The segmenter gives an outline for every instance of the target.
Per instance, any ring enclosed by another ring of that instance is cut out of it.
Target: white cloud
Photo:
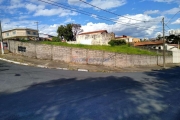
[[[156,2],[165,2],[169,3],[175,1],[173,0],[153,0]]]
[[[25,6],[25,3],[23,1],[19,0],[11,0],[10,2],[10,6],[6,7],[9,9],[14,9],[21,8]]]
[[[161,17],[153,18],[149,16],[141,14],[136,14],[138,15],[129,15],[125,16],[129,18],[127,18],[121,17],[116,21],[117,22],[113,24],[99,23],[94,23],[90,22],[85,25],[82,26],[83,31],[86,32],[98,30],[108,30],[108,32],[116,32],[114,33],[118,36],[125,35],[136,37],[142,38],[143,37],[150,37],[155,36],[156,30],[160,27],[158,26],[159,22],[158,20],[161,20]],[[133,20],[133,19],[136,19],[142,20],[143,21],[139,21]],[[144,21],[154,21],[154,22],[142,22]],[[130,18],[132,18],[132,19],[132,20],[127,19]],[[156,23],[155,20],[157,21]]]
[[[33,15],[36,16],[49,16],[58,15],[62,17],[63,16],[73,15],[77,15],[77,13],[76,12],[72,12],[69,10],[65,10],[61,8],[56,8],[58,9],[43,9],[37,10],[35,14]]]
[[[30,3],[31,4],[27,4],[25,7],[27,10],[32,11],[36,11],[42,9],[46,8],[45,7],[44,5],[37,5]]]
[[[164,11],[164,12],[161,13],[163,14],[176,14],[179,10],[180,12],[180,8],[172,8],[172,9]]]
[[[118,7],[122,6],[126,4],[126,0],[92,0],[89,2],[85,1],[87,0],[81,0],[86,2],[88,3],[103,9],[109,9]],[[89,5],[80,1],[80,0],[68,0],[68,3],[71,5],[75,5],[86,8],[87,7],[93,7]]]
[[[0,5],[3,1],[4,3],[4,0],[0,0]]]
[[[180,24],[180,18],[175,21],[170,24]]]
[[[161,11],[157,10],[148,10],[150,11],[146,11],[143,13],[148,15],[149,14],[157,14]]]
[[[41,25],[40,29],[42,26],[44,27],[38,31],[41,33],[48,34],[52,35],[57,36],[57,34],[56,30],[58,29],[59,25],[58,24],[54,24],[52,25]]]
[[[103,9],[109,9],[118,7],[123,5],[126,4],[126,0],[92,0],[91,3],[91,4],[99,7]]]
[[[178,0],[153,0],[151,1],[158,2],[171,3],[175,3],[180,4],[180,1]],[[146,0],[144,0],[144,1],[145,1]]]
[[[63,23],[72,23],[76,21],[70,18],[69,18]]]
[[[97,20],[98,19],[97,15],[92,14],[91,17]]]
[[[27,28],[25,27],[30,28],[35,28],[36,30],[36,27],[33,20],[22,20],[16,21],[8,19],[4,19],[2,23],[2,29],[5,30],[19,27]]]
[[[36,29],[36,25],[33,20],[26,20],[16,21],[12,21],[9,19],[3,19],[2,22],[2,28],[3,32],[5,30],[16,28],[20,27],[18,28],[29,28]],[[57,35],[56,31],[59,25],[60,24],[55,24],[49,25],[45,24],[41,24],[40,23],[39,28],[40,33],[50,34],[51,35],[55,35],[55,36]]]

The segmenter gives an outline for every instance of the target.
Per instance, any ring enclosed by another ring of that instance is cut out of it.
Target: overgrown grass
[[[115,46],[97,45],[90,45],[74,44],[70,44],[61,42],[57,42],[41,41],[43,42],[39,42],[43,44],[54,45],[60,46],[71,47],[80,48],[94,50],[99,50],[111,52],[121,53],[130,54],[145,55],[157,55],[157,53],[155,52],[150,51],[141,49],[139,48],[131,47],[130,45],[130,47],[127,45]]]

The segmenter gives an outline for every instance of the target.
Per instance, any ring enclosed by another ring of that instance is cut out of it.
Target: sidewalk
[[[67,63],[59,61],[43,60],[32,58],[30,58],[23,56],[11,53],[7,53],[7,51],[4,55],[0,55],[0,59],[2,60],[2,59],[6,61],[9,60],[11,60],[8,62],[13,62],[14,60],[14,63],[19,64],[32,66],[46,68],[55,69],[72,70],[84,71],[95,72],[143,72],[145,71],[160,70],[164,68],[161,66],[137,66],[125,68],[109,67],[98,65],[86,65],[70,63]],[[173,67],[180,66],[180,64],[167,64],[166,67],[169,68]]]

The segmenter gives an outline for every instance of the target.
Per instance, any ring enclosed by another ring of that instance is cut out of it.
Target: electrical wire
[[[165,24],[169,24],[170,22],[180,11],[179,11],[172,16],[172,18]]]
[[[156,21],[144,21],[132,18],[118,14],[115,13],[101,8],[91,4],[82,0],[78,0],[80,1],[91,6],[106,12],[114,15],[126,18],[132,20],[144,22],[158,22]]]
[[[52,2],[48,2],[43,0],[37,0],[51,5],[52,5],[66,9],[76,12],[89,16],[94,15],[98,18],[106,21],[110,21],[111,22],[120,24],[128,26],[136,25],[138,24],[128,24],[124,22],[121,21],[121,23],[113,20],[116,20],[114,19],[110,19],[103,16],[102,16],[95,14],[85,11],[74,9],[69,9],[73,7],[71,7],[60,3],[50,0],[48,0]],[[143,28],[148,26],[136,26],[136,28]],[[145,28],[144,30],[149,30]],[[126,24],[121,24],[124,23]],[[149,29],[151,29],[150,27]]]

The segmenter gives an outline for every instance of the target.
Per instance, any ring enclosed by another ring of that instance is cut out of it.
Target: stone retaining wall
[[[116,53],[102,51],[94,50],[83,49],[66,47],[61,46],[47,45],[35,43],[20,42],[16,41],[9,40],[8,43],[8,48],[11,52],[22,55],[26,56],[40,59],[53,60],[62,61],[70,63],[87,64],[97,65],[101,65],[115,67],[124,67],[137,66],[156,65],[163,64],[163,57],[161,56],[157,56],[137,55],[132,55]],[[166,63],[173,63],[173,61],[172,56],[166,56]],[[27,51],[23,52],[18,51],[18,46],[21,46],[26,48],[26,50]]]

